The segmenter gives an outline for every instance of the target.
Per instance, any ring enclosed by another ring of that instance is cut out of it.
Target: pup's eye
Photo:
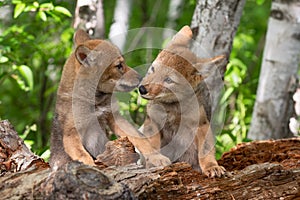
[[[164,83],[165,82],[169,84],[173,83],[174,81],[169,77],[168,77],[164,79]]]
[[[116,64],[116,68],[120,69],[119,70],[123,69],[123,65],[121,63],[117,65]]]

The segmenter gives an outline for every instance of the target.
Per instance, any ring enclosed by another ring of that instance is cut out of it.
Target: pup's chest
[[[112,108],[113,104],[112,102],[111,95],[104,95],[96,97],[95,100],[95,114],[98,118],[98,119],[102,120],[106,120],[106,119],[112,112]]]
[[[164,133],[172,135],[173,133],[177,131],[180,125],[181,121],[181,115],[180,113],[168,112],[166,114],[166,118],[165,123],[162,128],[162,130]]]
[[[156,119],[153,120],[155,120],[159,130],[160,130],[161,136],[162,139],[167,141],[171,140],[173,136],[177,133],[181,123],[182,119],[181,111],[176,107],[178,106],[168,107],[166,106],[155,110],[155,115]]]
[[[200,122],[199,113],[199,109],[192,108],[188,106],[172,105],[168,105],[166,106],[161,106],[151,112],[155,112],[152,118],[156,123],[161,135],[161,141],[163,145],[168,143],[176,138],[185,138],[189,137],[192,142],[195,134]],[[178,144],[181,143],[181,139],[178,139]]]
[[[161,140],[162,146],[163,146],[169,143],[172,139],[178,132],[180,125],[180,116],[177,115],[172,113],[167,115],[165,123],[162,125],[160,133],[161,133]]]

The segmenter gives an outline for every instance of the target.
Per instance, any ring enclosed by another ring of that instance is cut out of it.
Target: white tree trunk
[[[242,15],[243,7],[244,9],[245,0],[198,0],[194,13],[191,25],[194,35],[196,41],[193,47],[193,51],[200,57],[205,58],[209,58],[223,54],[228,58],[231,52],[233,40]],[[218,108],[217,108],[222,88],[223,90],[223,77],[227,67],[225,66],[218,70],[205,80],[207,85],[203,84],[203,92],[204,104],[207,114],[211,120],[212,127],[215,134],[218,130],[222,128],[222,124],[220,122],[224,116],[217,118],[222,114],[217,112]],[[215,123],[214,120],[218,120]]]
[[[86,30],[89,35],[94,38],[104,38],[105,32],[104,13],[103,8],[103,4],[102,0],[77,0],[77,6],[76,4],[74,23],[73,27],[76,29],[80,28]]]
[[[105,25],[103,5],[103,0],[98,0],[96,6],[97,7],[96,18],[97,20],[95,30],[95,35],[93,35],[97,38],[105,38]]]
[[[291,116],[291,107],[293,107],[291,96],[291,82],[297,74],[300,60],[300,2],[292,0],[273,0],[272,5],[271,12],[268,24],[268,28],[262,64],[257,92],[257,96],[253,113],[251,126],[248,135],[249,138],[258,140],[274,138],[273,139],[292,136],[288,129],[288,123]]]
[[[200,45],[201,48],[196,48],[195,50],[199,56],[204,57],[210,57],[222,54],[229,55],[231,51],[233,39],[240,21],[245,2],[245,0],[229,0],[225,1],[219,0],[198,0],[191,23],[191,27],[196,36],[195,39]],[[224,73],[225,69],[224,70],[222,73]]]
[[[12,19],[12,10],[13,12],[12,6],[8,5],[6,5],[1,7],[0,8],[0,20],[2,24],[3,25],[11,21]],[[3,28],[5,27],[0,27],[0,32],[1,36],[3,31],[4,31]]]
[[[123,51],[126,41],[127,32],[129,24],[129,19],[131,11],[132,0],[117,0],[115,9],[114,14],[114,23],[111,25],[109,34],[109,38],[113,44],[114,43],[117,47],[118,46],[121,51]]]
[[[163,38],[165,39],[170,37],[173,36],[173,31],[169,31],[167,30],[170,29],[175,29],[176,25],[176,20],[178,20],[182,11],[182,9],[184,1],[182,0],[171,0],[169,4],[168,16],[167,21],[165,27],[165,28],[169,28],[168,29],[165,29],[163,33]]]

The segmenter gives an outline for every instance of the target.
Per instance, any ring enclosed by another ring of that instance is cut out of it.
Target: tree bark
[[[226,176],[219,178],[207,178],[198,172],[193,170],[188,163],[176,163],[169,166],[146,169],[139,165],[133,164],[122,166],[112,166],[100,169],[104,166],[91,167],[78,162],[71,162],[53,172],[46,163],[32,154],[24,144],[7,121],[1,121],[0,126],[0,148],[1,152],[0,165],[1,169],[0,182],[0,193],[2,199],[238,199],[293,199],[300,198],[300,139],[293,139],[257,142],[241,144],[225,154],[219,162],[227,169]],[[118,153],[129,151],[129,155],[133,151],[126,139],[122,138],[119,142],[113,142],[107,145],[109,149],[126,147]],[[3,163],[10,160],[16,162],[16,170],[12,170]],[[31,165],[22,166],[25,163],[31,163]],[[24,159],[12,160],[15,158],[28,158]],[[116,155],[111,159],[119,159]]]
[[[117,0],[115,9],[114,14],[114,22],[111,26],[110,29],[109,38],[113,44],[114,44],[119,47],[120,50],[123,51],[125,46],[127,33],[129,24],[129,19],[131,11],[132,0]]]
[[[105,19],[104,15],[103,0],[98,0],[96,6],[97,7],[96,18],[97,20],[95,30],[95,38],[101,38],[101,39],[105,38]]]
[[[222,178],[210,179],[204,177],[197,172],[191,169],[191,166],[185,163],[177,163],[161,169],[146,170],[134,165],[122,167],[112,167],[101,170],[76,162],[72,162],[57,171],[44,170],[36,171],[26,171],[1,177],[0,189],[3,199],[111,199],[234,199],[238,200],[251,199],[295,199],[300,197],[300,192],[299,188],[300,180],[300,175],[299,168],[295,169],[284,169],[280,164],[264,163],[265,164],[252,165],[239,172],[234,172]]]
[[[206,58],[210,58],[219,55],[224,54],[228,56],[231,52],[233,40],[241,18],[243,9],[244,8],[245,0],[231,0],[227,1],[217,0],[198,0],[193,16],[191,24],[191,27],[194,33],[194,37],[197,44],[193,47],[198,56]],[[221,75],[224,75],[225,69],[225,65],[221,72],[220,70]]]
[[[289,120],[293,113],[293,106],[292,95],[295,91],[297,85],[295,79],[297,73],[300,60],[300,5],[299,1],[289,0],[285,1],[279,0],[274,0],[272,4],[268,27],[265,47],[263,57],[256,100],[252,117],[252,121],[248,136],[249,138],[257,140],[274,138],[275,139],[289,137],[293,136],[288,127]]]
[[[191,24],[195,41],[193,46],[193,50],[199,57],[206,58],[211,58],[218,55],[226,55],[228,59],[231,52],[233,40],[242,15],[243,8],[246,0],[231,0],[227,1],[217,0],[198,0],[193,16]],[[221,92],[224,87],[223,78],[226,70],[226,66],[224,66],[216,71],[207,78],[202,86],[202,90],[204,106],[208,116],[211,121],[212,129],[215,134],[222,129],[222,123],[225,116],[220,111],[218,107]]]
[[[77,5],[76,5],[74,22],[73,26],[76,30],[80,28],[86,30],[89,35],[94,38],[104,38],[105,32],[104,13],[102,0],[77,0]]]
[[[13,12],[12,6],[8,5],[6,5],[1,7],[0,8],[0,18],[2,25],[4,25],[8,24],[12,19],[12,10]],[[3,31],[3,26],[0,28],[0,32],[1,36],[2,34],[4,30]]]
[[[42,168],[47,168],[50,166],[40,158],[32,153],[24,143],[22,139],[18,135],[11,124],[6,120],[2,120],[4,121],[0,121],[0,177],[7,173],[12,173],[28,169],[29,168],[37,169]]]
[[[173,0],[169,2],[169,7],[167,21],[165,25],[165,28],[169,28],[164,30],[163,34],[163,38],[166,39],[172,36],[173,36],[173,32],[168,30],[169,29],[171,29],[174,30],[176,26],[176,22],[180,16],[180,14],[181,14],[184,1],[182,0]]]

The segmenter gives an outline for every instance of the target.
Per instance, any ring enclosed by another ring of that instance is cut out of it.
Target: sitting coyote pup
[[[75,35],[76,50],[67,61],[64,67],[60,84],[58,89],[56,106],[51,138],[51,149],[50,166],[56,168],[72,160],[77,160],[90,165],[94,165],[94,158],[105,150],[105,145],[107,141],[106,129],[108,128],[120,136],[125,136],[129,133],[136,137],[128,137],[133,144],[142,151],[142,147],[146,145],[135,139],[139,133],[131,124],[121,117],[118,111],[117,101],[113,97],[113,90],[127,92],[138,86],[141,78],[137,72],[127,66],[117,47],[106,41],[102,40],[93,40],[82,30],[78,30]],[[152,162],[155,166],[169,162],[165,156],[161,156]]]
[[[199,85],[210,73],[216,67],[226,65],[227,61],[225,56],[219,56],[209,59],[201,59],[196,57],[189,49],[189,44],[192,38],[192,30],[186,25],[176,34],[168,46],[157,57],[150,67],[139,88],[140,93],[142,97],[149,100],[147,108],[147,117],[141,130],[146,137],[152,142],[153,152],[159,151],[173,161],[182,161],[190,163],[194,169],[201,171],[209,177],[221,176],[226,171],[223,167],[218,165],[215,158],[214,140],[206,114],[202,102]]]

